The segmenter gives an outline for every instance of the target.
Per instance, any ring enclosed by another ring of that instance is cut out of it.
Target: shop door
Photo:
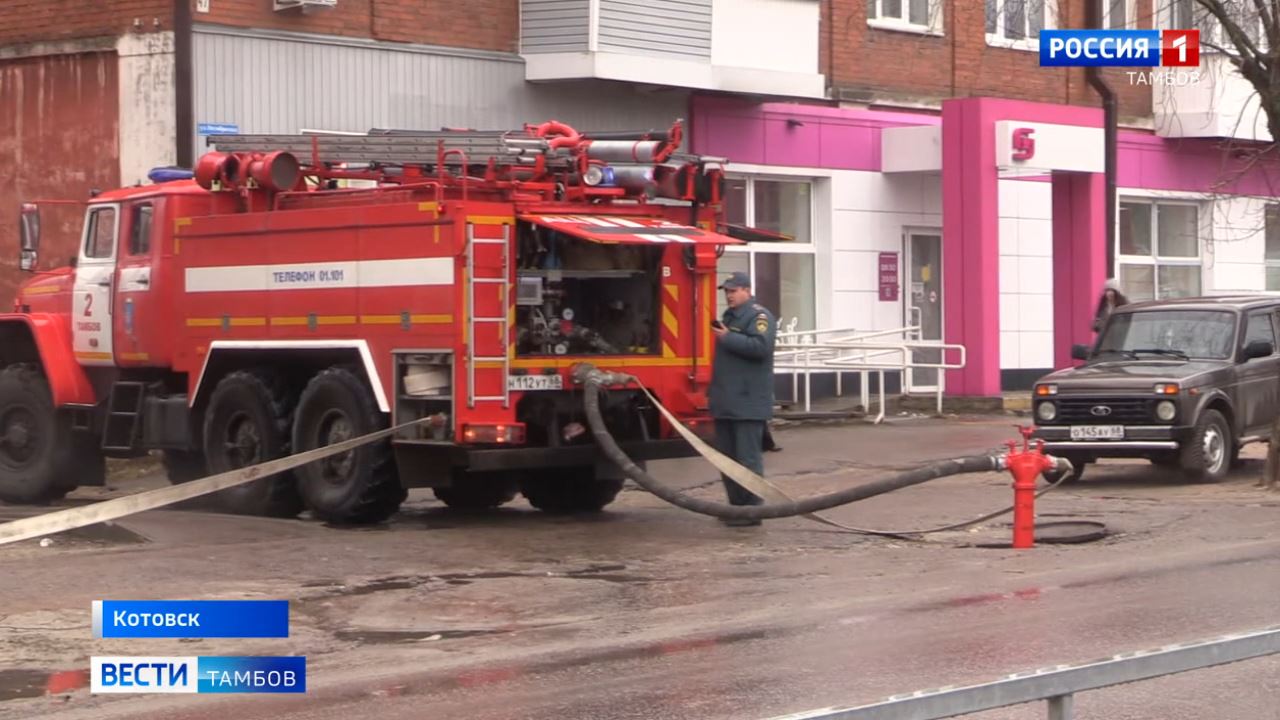
[[[905,234],[904,241],[909,277],[905,305],[905,325],[918,328],[915,339],[922,342],[942,342],[943,317],[942,290],[942,244],[940,234],[935,231],[912,231]],[[932,392],[938,390],[939,370],[932,368],[919,368],[907,370],[905,381],[906,392]],[[913,350],[912,361],[916,363],[942,363],[942,349],[926,349]]]

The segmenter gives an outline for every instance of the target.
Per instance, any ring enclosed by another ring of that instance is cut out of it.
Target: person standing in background
[[[1102,333],[1110,316],[1115,309],[1130,302],[1127,297],[1122,294],[1119,287],[1119,283],[1115,278],[1107,280],[1095,311],[1093,329],[1095,333]]]
[[[741,465],[763,477],[763,442],[768,421],[772,418],[774,377],[773,364],[777,328],[773,314],[755,301],[749,279],[745,273],[735,271],[721,286],[728,306],[721,319],[713,322],[716,345],[712,368],[712,379],[708,395],[710,412],[714,419],[718,450]],[[722,473],[729,502],[734,505],[759,505],[764,501]],[[724,520],[729,525],[759,525],[761,520]]]

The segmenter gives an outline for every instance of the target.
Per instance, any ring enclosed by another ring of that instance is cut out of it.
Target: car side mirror
[[[1088,360],[1090,356],[1090,350],[1089,346],[1082,344],[1073,344],[1071,351],[1071,355],[1073,359],[1080,360]]]
[[[1273,343],[1262,340],[1255,340],[1247,344],[1244,351],[1246,361],[1258,358],[1269,357],[1274,353],[1274,348]]]
[[[20,253],[19,267],[24,271],[31,271],[35,269],[38,259],[38,251],[40,240],[40,224],[39,209],[36,204],[26,203],[21,206],[19,219]]]

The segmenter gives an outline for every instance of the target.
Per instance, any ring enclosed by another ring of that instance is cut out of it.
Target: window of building
[[[1136,0],[1095,0],[1100,4],[1102,27],[1108,29],[1136,29]]]
[[[719,264],[721,279],[730,272],[743,271],[752,278],[755,297],[779,319],[784,331],[794,323],[794,330],[815,330],[815,249],[812,235],[813,217],[812,185],[811,181],[752,177],[737,177],[728,179],[725,200],[726,222],[760,229],[778,235],[777,241],[754,240],[744,245],[728,247]],[[718,312],[723,313],[726,307],[722,293],[718,292]]]
[[[1041,31],[1045,29],[1053,29],[1057,27],[1057,10],[1058,0],[985,0],[986,26],[987,41],[989,45],[1032,50],[1039,50],[1038,40]]]
[[[1120,201],[1118,224],[1118,251],[1122,292],[1132,301],[1201,295],[1201,259],[1198,206],[1193,203],[1159,201],[1155,202],[1126,198]]]
[[[113,257],[116,243],[117,224],[115,207],[105,207],[94,210],[90,215],[86,234],[85,257],[96,259],[104,259]]]
[[[1234,43],[1222,30],[1220,24],[1198,0],[1164,0],[1161,16],[1162,27],[1173,29],[1200,29],[1200,53],[1213,53],[1214,49],[1205,43],[1234,51]],[[1265,25],[1256,5],[1250,0],[1235,0],[1222,4],[1226,13],[1260,50],[1265,50],[1266,42]]]
[[[1271,204],[1266,207],[1265,216],[1265,289],[1270,292],[1280,292],[1280,205]]]
[[[943,11],[942,0],[867,0],[868,24],[872,26],[886,29],[935,34],[942,34]]]

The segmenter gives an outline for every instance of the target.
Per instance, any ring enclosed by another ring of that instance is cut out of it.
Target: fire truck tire
[[[434,495],[451,509],[480,510],[498,507],[514,499],[519,489],[518,482],[507,473],[498,473],[468,474],[464,472],[454,472],[454,486],[433,488]]]
[[[13,504],[44,504],[63,497],[78,485],[72,480],[86,472],[86,468],[75,463],[86,460],[85,453],[78,451],[68,453],[63,448],[74,443],[68,420],[54,411],[50,387],[42,371],[33,365],[17,364],[0,369],[0,500]],[[99,452],[97,461],[102,467],[101,473],[105,476],[105,463]]]
[[[624,484],[623,479],[601,479],[596,477],[592,467],[582,467],[550,472],[535,472],[525,477],[521,483],[521,492],[533,507],[550,514],[582,514],[598,512],[614,501]]]
[[[400,482],[389,440],[383,440],[360,447],[347,453],[311,463],[297,469],[300,491],[306,506],[317,519],[336,524],[368,524],[381,522],[394,515],[407,497],[407,491]],[[313,377],[303,392],[299,402],[293,433],[294,452],[303,452],[387,428],[387,423],[366,383],[351,370],[332,366]]]
[[[209,474],[217,474],[288,456],[290,439],[291,403],[287,394],[272,375],[264,371],[235,371],[221,380],[212,394],[205,417],[203,442]],[[212,500],[224,511],[235,514],[288,518],[297,516],[303,509],[293,472],[285,472],[224,490],[215,494]]]

